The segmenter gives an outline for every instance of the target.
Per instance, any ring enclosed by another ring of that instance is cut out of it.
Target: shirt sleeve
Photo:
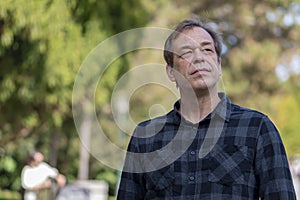
[[[123,170],[117,195],[117,200],[133,200],[144,199],[146,193],[145,184],[144,173],[136,173],[134,172],[134,168],[139,167],[139,163],[140,161],[135,159],[133,160],[134,157],[130,156],[127,155],[125,160],[124,167],[125,171]],[[138,153],[137,145],[135,145],[137,138],[132,137],[128,146],[127,152],[133,152]]]
[[[27,176],[28,172],[28,166],[25,166],[22,171],[21,176],[21,183],[23,188],[26,189],[30,189],[28,188],[32,187],[29,182],[28,175]]]
[[[51,178],[55,178],[58,174],[58,170],[57,169],[52,167],[48,164],[44,162],[43,161],[40,165],[41,169],[42,167],[43,174],[45,174],[49,177]]]
[[[256,176],[258,177],[259,191],[261,199],[290,199],[288,200],[296,199],[293,183],[285,150],[284,146],[281,139],[278,131],[274,125],[266,115],[262,120],[259,133],[257,144],[257,149],[256,153],[255,164]]]

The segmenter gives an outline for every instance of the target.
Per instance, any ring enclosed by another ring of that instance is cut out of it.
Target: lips
[[[206,68],[194,68],[190,73],[190,75],[199,74],[205,73],[206,72],[210,72],[210,70]]]

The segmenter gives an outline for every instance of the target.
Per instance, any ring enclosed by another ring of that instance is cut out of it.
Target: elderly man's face
[[[172,70],[170,65],[167,70],[170,79],[177,82],[179,88],[184,89],[187,84],[190,85],[187,87],[192,87],[194,91],[212,89],[217,87],[217,83],[221,74],[221,65],[218,60],[214,45],[214,41],[207,31],[199,27],[193,27],[195,28],[184,30],[173,42],[173,48],[174,54],[173,61],[174,65]],[[177,72],[171,72],[175,70]]]

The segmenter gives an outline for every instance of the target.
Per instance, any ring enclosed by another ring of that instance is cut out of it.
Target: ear
[[[170,65],[166,65],[166,70],[168,77],[170,81],[175,82],[176,80],[174,74],[174,67],[173,69]]]

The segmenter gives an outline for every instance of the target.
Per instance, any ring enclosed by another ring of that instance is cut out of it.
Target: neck
[[[180,111],[181,113],[185,118],[193,123],[197,123],[204,119],[205,117],[213,111],[220,101],[217,90],[214,91],[198,92],[197,91],[197,95],[181,95],[181,100]]]

